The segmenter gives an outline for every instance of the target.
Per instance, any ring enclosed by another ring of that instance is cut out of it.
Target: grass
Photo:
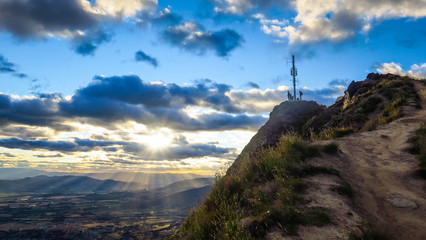
[[[323,146],[323,151],[328,154],[337,154],[339,150],[339,147],[337,143],[333,142]]]
[[[426,179],[426,122],[421,125],[421,126],[416,132],[415,136],[410,140],[413,144],[413,146],[409,151],[414,154],[418,155],[418,157],[419,161],[420,161],[418,170],[416,171],[419,176],[425,179]]]
[[[381,97],[373,96],[368,98],[367,98],[361,106],[364,113],[371,113],[375,111],[378,107],[378,103],[379,104],[383,101]]]
[[[258,152],[255,157],[246,160],[239,173],[217,178],[216,184],[204,203],[192,212],[175,235],[174,239],[243,239],[264,238],[269,229],[277,228],[290,235],[296,233],[297,225],[307,225],[322,226],[331,222],[327,212],[321,209],[301,208],[307,201],[301,195],[308,186],[299,178],[308,175],[321,173],[338,174],[336,170],[330,168],[311,165],[303,162],[308,158],[320,155],[321,147],[317,146],[311,146],[295,135],[290,134],[282,137],[275,147],[271,147]]]
[[[360,232],[351,232],[349,238],[349,240],[394,240],[395,238],[392,234],[386,231],[381,230],[368,227],[369,228],[362,227]]]
[[[356,132],[356,130],[354,128],[350,127],[337,127],[335,128],[331,128],[323,129],[319,134],[315,134],[311,132],[311,140],[327,140],[336,138],[340,138],[351,134]]]
[[[345,196],[351,198],[354,196],[353,190],[349,183],[346,182],[339,186],[335,186],[331,187],[331,190],[336,192],[340,195]]]
[[[401,97],[396,99],[393,102],[385,106],[382,116],[379,117],[377,121],[378,124],[385,124],[393,121],[401,117],[402,115],[401,110],[401,106],[405,104],[405,98]]]

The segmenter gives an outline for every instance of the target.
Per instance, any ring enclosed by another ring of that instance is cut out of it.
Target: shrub
[[[330,154],[334,154],[338,153],[339,147],[337,143],[333,142],[323,146],[323,151],[326,153]]]
[[[378,104],[382,102],[382,98],[373,96],[369,98],[368,98],[361,106],[364,113],[369,113],[373,112],[377,109],[378,105]]]
[[[339,186],[335,186],[331,187],[331,190],[336,192],[340,195],[345,196],[351,198],[354,196],[353,190],[349,183],[346,182]]]
[[[416,132],[415,136],[411,139],[412,144],[413,142],[413,147],[409,149],[410,152],[418,155],[418,158],[420,162],[418,170],[416,171],[419,176],[425,179],[426,179],[426,122],[421,125],[421,126]]]
[[[349,240],[391,240],[395,239],[393,235],[387,232],[375,229],[368,228],[367,230],[362,228],[360,233],[352,232],[350,233]]]
[[[191,213],[174,237],[180,239],[240,239],[263,238],[269,229],[275,227],[283,229],[287,234],[295,234],[298,224],[321,226],[331,221],[328,216],[323,210],[315,209],[304,211],[298,210],[298,206],[307,202],[304,198],[298,195],[308,187],[299,177],[307,174],[326,173],[339,174],[336,170],[324,167],[315,166],[304,163],[304,159],[320,155],[320,146],[310,146],[298,136],[290,134],[281,137],[276,146],[261,150],[256,155],[245,161],[240,172],[222,177],[217,177],[215,186],[203,204]]]

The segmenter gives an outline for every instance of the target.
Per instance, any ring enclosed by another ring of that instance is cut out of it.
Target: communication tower
[[[296,91],[296,82],[297,70],[295,66],[295,55],[293,52],[292,57],[292,63],[291,74],[293,77],[293,81],[294,93],[293,97],[294,95],[294,100],[298,99],[297,98]]]

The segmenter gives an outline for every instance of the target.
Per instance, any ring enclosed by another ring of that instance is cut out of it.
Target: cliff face
[[[426,82],[393,75],[369,74],[365,81],[352,83],[343,97],[327,109],[313,102],[301,101],[285,102],[274,108],[268,121],[251,140],[225,175],[219,179],[204,203],[191,213],[173,238],[179,239],[426,239],[424,214],[426,205],[425,181],[415,174],[420,165],[417,157],[406,150],[412,145],[411,140],[422,123],[426,123]]]

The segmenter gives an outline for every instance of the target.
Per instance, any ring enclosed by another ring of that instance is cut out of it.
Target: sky
[[[287,91],[293,91],[290,72],[292,53],[296,56],[297,88],[302,91],[304,100],[312,100],[324,105],[331,105],[344,91],[350,82],[363,80],[371,72],[402,74],[418,79],[426,78],[426,0],[188,0],[184,1],[162,0],[1,0],[0,5],[0,167],[34,168],[51,171],[84,172],[134,171],[149,172],[196,173],[210,175],[229,166],[259,128],[266,122],[272,108],[287,99]]]

